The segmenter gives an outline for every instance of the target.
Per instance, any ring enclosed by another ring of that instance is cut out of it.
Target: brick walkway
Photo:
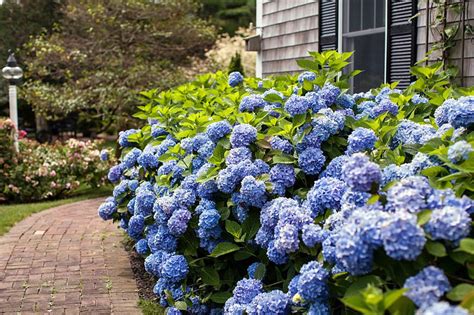
[[[103,199],[96,199],[62,206],[44,211],[31,216],[14,226],[7,234],[0,238],[0,314],[80,314],[141,314],[137,306],[138,297],[136,285],[127,255],[121,243],[123,236],[113,223],[102,221],[97,215],[97,208]]]

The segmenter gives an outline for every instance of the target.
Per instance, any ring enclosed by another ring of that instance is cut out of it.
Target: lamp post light
[[[23,71],[18,65],[14,56],[14,53],[10,53],[10,54],[7,60],[7,64],[2,70],[2,75],[9,83],[9,106],[10,118],[14,124],[15,128],[14,137],[14,146],[17,153],[19,151],[18,138],[18,122],[17,99],[17,89],[16,85],[18,80],[23,76]]]

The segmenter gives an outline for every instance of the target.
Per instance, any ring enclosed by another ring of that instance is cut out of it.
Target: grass
[[[54,207],[66,204],[89,199],[105,196],[111,192],[111,187],[102,187],[97,189],[85,188],[79,189],[72,195],[68,196],[68,198],[49,201],[30,203],[6,205],[0,205],[0,236],[8,232],[10,228],[14,226],[14,224],[35,213]]]
[[[149,300],[141,299],[140,299],[138,303],[138,305],[142,311],[143,315],[164,315],[165,311],[163,307],[157,303],[154,302]]]

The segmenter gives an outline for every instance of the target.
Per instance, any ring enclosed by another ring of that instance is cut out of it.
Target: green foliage
[[[240,74],[245,75],[244,69],[243,67],[240,53],[236,53],[231,59],[230,64],[229,62],[228,73],[230,73],[236,71],[242,73]]]
[[[220,32],[234,35],[239,27],[248,27],[250,23],[255,24],[256,10],[256,0],[200,0],[201,8],[199,13],[203,18],[207,18],[218,27]]]
[[[35,112],[51,120],[60,119],[70,114],[77,114],[79,123],[96,132],[126,126],[134,109],[138,92],[150,88],[152,84],[159,89],[165,89],[185,81],[185,69],[190,63],[190,57],[203,56],[205,49],[212,44],[214,37],[214,29],[196,17],[197,5],[192,0],[166,1],[155,2],[146,0],[121,0],[93,1],[69,0],[68,5],[61,8],[62,17],[54,30],[33,38],[24,47],[25,61],[27,66],[25,87],[21,91],[21,95],[32,105]]]
[[[228,77],[221,72],[199,76],[196,80],[167,91],[152,90],[141,93],[142,104],[134,117],[144,120],[152,119],[178,142],[159,158],[160,162],[174,161],[184,169],[182,175],[191,176],[193,161],[200,158],[199,153],[187,153],[178,141],[204,133],[208,125],[225,119],[232,125],[246,122],[257,129],[257,140],[249,146],[254,158],[261,159],[270,165],[287,164],[294,167],[297,180],[284,196],[304,198],[318,177],[305,174],[300,165],[298,152],[284,153],[270,148],[271,137],[280,136],[296,147],[311,130],[311,122],[324,114],[309,112],[292,116],[280,105],[269,111],[259,109],[253,112],[242,112],[238,109],[242,98],[252,93],[259,95],[272,89],[280,93],[266,93],[264,100],[269,103],[282,105],[293,94],[301,96],[332,83],[342,88],[342,94],[350,78],[359,72],[343,76],[342,71],[351,55],[334,52],[312,53],[312,58],[298,62],[301,67],[316,74],[316,79],[298,84],[296,76],[273,77],[262,80],[247,78],[242,85],[233,88],[228,85]],[[396,83],[373,89],[359,98],[352,108],[358,115],[358,105],[381,94],[389,88],[393,92],[387,97],[398,106],[398,115],[384,113],[375,118],[368,116],[346,116],[343,128],[322,144],[321,148],[326,158],[325,166],[337,156],[343,155],[347,147],[347,137],[358,127],[370,128],[377,136],[375,147],[366,154],[382,168],[393,163],[398,166],[411,161],[419,151],[432,156],[441,162],[436,167],[423,170],[435,188],[451,188],[459,195],[472,196],[472,177],[471,162],[451,163],[447,158],[447,150],[453,143],[451,131],[422,145],[398,145],[393,141],[399,125],[405,119],[435,126],[433,114],[438,106],[438,89],[449,89],[450,93],[442,93],[443,100],[473,93],[468,90],[451,88],[445,81],[447,74],[435,67],[418,67],[413,70],[418,76],[417,82],[405,91],[396,90]],[[310,248],[300,243],[298,251],[290,253],[288,263],[278,265],[269,261],[266,250],[252,244],[259,229],[261,209],[249,206],[248,218],[240,224],[233,213],[238,205],[228,194],[220,192],[212,195],[221,218],[219,224],[222,230],[222,241],[209,253],[199,246],[200,240],[195,232],[198,225],[198,215],[193,216],[184,235],[179,238],[177,253],[183,253],[189,263],[189,271],[185,283],[196,291],[183,298],[188,305],[190,296],[197,294],[204,303],[216,303],[220,308],[231,295],[237,281],[248,276],[246,268],[252,263],[258,263],[255,277],[264,281],[266,291],[277,289],[287,291],[289,283],[305,263],[314,260],[324,263],[324,267],[331,268],[331,264],[324,260],[320,243]],[[346,272],[330,275],[330,305],[340,314],[384,314],[411,315],[415,313],[415,305],[404,294],[403,285],[406,279],[428,265],[434,265],[444,269],[455,289],[445,297],[471,308],[471,296],[465,292],[474,275],[474,260],[472,238],[464,238],[459,244],[431,239],[426,233],[427,243],[415,261],[398,261],[389,257],[381,249],[374,252],[374,269],[368,276],[353,276]],[[226,157],[231,146],[227,135],[217,142],[211,156],[205,160],[211,164],[207,171],[199,172],[198,183],[205,183],[216,179],[220,171],[226,168]],[[128,141],[140,149],[159,145],[167,136],[151,137],[151,125],[146,123],[139,131],[128,137]],[[157,185],[173,191],[180,186],[172,180],[172,174],[158,176],[155,170],[142,170],[139,165],[141,181],[156,180]],[[387,203],[386,192],[394,182],[382,187],[374,187],[367,203],[373,205]],[[428,223],[433,210],[423,210],[418,215],[418,226],[424,226]],[[256,177],[264,182],[269,196],[274,197],[268,173]],[[315,218],[315,223],[322,225],[331,214],[329,210]],[[429,99],[426,104],[415,104],[413,97],[417,93]],[[472,134],[468,129],[458,137],[472,143]],[[115,219],[129,218],[128,212],[124,210],[123,214],[115,214]],[[131,192],[121,203],[121,209],[134,196]],[[180,301],[171,301],[170,305],[185,307]],[[292,299],[297,302],[303,299],[297,294]],[[187,209],[194,214],[196,209],[192,206]],[[295,312],[303,313],[302,309],[295,308]],[[132,148],[125,148],[124,155]]]
[[[100,142],[82,141],[71,139],[64,143],[57,142],[53,144],[40,144],[34,141],[25,139],[19,142],[20,150],[18,154],[14,152],[12,143],[11,126],[8,121],[0,120],[0,136],[4,135],[4,141],[0,145],[0,200],[15,201],[29,201],[50,199],[70,194],[79,188],[82,184],[86,184],[93,188],[98,188],[106,183],[106,177],[108,168],[113,161],[113,158],[107,163],[100,160]]]

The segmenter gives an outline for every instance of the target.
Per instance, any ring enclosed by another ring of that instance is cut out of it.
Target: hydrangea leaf
[[[210,255],[210,256],[215,258],[234,252],[239,250],[240,248],[239,246],[233,243],[227,242],[222,242],[217,245]]]
[[[466,295],[471,294],[474,290],[474,285],[469,284],[465,283],[462,283],[453,288],[450,292],[447,293],[446,297],[452,301],[462,301]]]

